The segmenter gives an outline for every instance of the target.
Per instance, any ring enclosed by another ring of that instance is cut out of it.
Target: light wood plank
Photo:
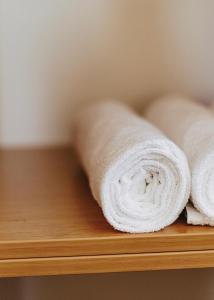
[[[214,250],[209,251],[200,251],[178,252],[172,252],[143,254],[113,255],[89,256],[73,257],[51,258],[24,259],[6,260],[0,260],[0,277],[10,277],[33,276],[53,275],[74,274],[102,273],[113,272],[145,271],[152,270],[161,270],[193,268],[205,268],[214,267]]]
[[[0,151],[0,259],[19,258],[23,259],[30,258],[44,258],[56,257],[89,255],[131,254],[155,252],[164,252],[214,249],[214,228],[208,227],[187,226],[182,220],[157,233],[147,234],[126,234],[114,231],[105,220],[100,209],[90,194],[87,181],[75,157],[70,149],[51,149],[45,150]]]

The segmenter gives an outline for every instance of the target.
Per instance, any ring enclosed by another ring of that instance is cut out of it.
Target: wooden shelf
[[[126,234],[114,231],[105,220],[99,207],[92,198],[86,179],[70,149],[52,149],[48,150],[13,150],[0,152],[0,277],[19,276],[46,275],[128,271],[204,267],[214,267],[214,228],[208,227],[187,226],[182,220],[159,232],[150,234]]]

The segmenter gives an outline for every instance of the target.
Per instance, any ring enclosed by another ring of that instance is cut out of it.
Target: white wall
[[[201,98],[211,99],[214,95],[214,86],[213,82],[214,74],[214,20],[213,16],[214,2],[209,0],[86,0],[1,0],[0,25],[1,29],[0,36],[1,48],[0,52],[1,70],[1,137],[0,141],[2,146],[50,144],[67,143],[70,138],[72,116],[75,108],[79,103],[107,96],[114,96],[124,100],[135,102],[155,96],[168,91],[183,91]]]

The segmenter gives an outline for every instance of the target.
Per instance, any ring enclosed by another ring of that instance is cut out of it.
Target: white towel
[[[193,225],[205,225],[214,226],[214,218],[210,218],[205,215],[197,210],[195,207],[193,207],[191,203],[188,203],[186,207],[186,213],[187,223]]]
[[[168,96],[152,103],[147,109],[145,116],[168,135],[175,143],[183,149],[189,161],[192,177],[191,199],[196,209],[198,209],[198,214],[193,208],[187,207],[187,222],[193,224],[214,224],[209,218],[214,218],[214,117],[211,111],[196,102],[177,96]],[[199,218],[199,211],[202,215]],[[198,221],[196,221],[197,215],[198,217]]]
[[[187,203],[190,191],[190,177],[188,165],[185,156],[181,150],[170,141],[157,129],[132,112],[129,108],[118,102],[110,100],[93,104],[83,109],[76,119],[74,133],[74,143],[81,159],[83,165],[89,178],[90,186],[94,197],[102,208],[105,217],[114,228],[121,231],[133,233],[147,232],[151,232],[159,230],[175,221]]]

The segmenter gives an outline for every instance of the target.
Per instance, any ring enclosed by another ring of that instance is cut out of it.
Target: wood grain
[[[74,257],[48,258],[26,259],[4,260],[0,260],[0,277],[13,277],[36,276],[52,275],[75,274],[104,273],[111,272],[120,272],[141,271],[171,269],[176,269],[214,267],[214,250],[209,251],[200,251],[178,252],[153,253],[147,254],[135,254],[113,255],[88,256]]]
[[[90,194],[87,181],[71,149],[48,149],[46,150],[11,150],[0,151],[0,260],[6,260],[13,261],[20,266],[23,261],[30,263],[30,259],[47,259],[46,261],[59,258],[65,260],[83,256],[93,256],[93,260],[99,259],[98,255],[126,255],[139,254],[157,253],[157,258],[161,253],[168,252],[201,251],[201,257],[204,250],[214,250],[214,227],[187,226],[182,220],[157,233],[145,234],[125,234],[113,230],[103,217],[101,210]],[[178,264],[181,268],[184,265]]]

